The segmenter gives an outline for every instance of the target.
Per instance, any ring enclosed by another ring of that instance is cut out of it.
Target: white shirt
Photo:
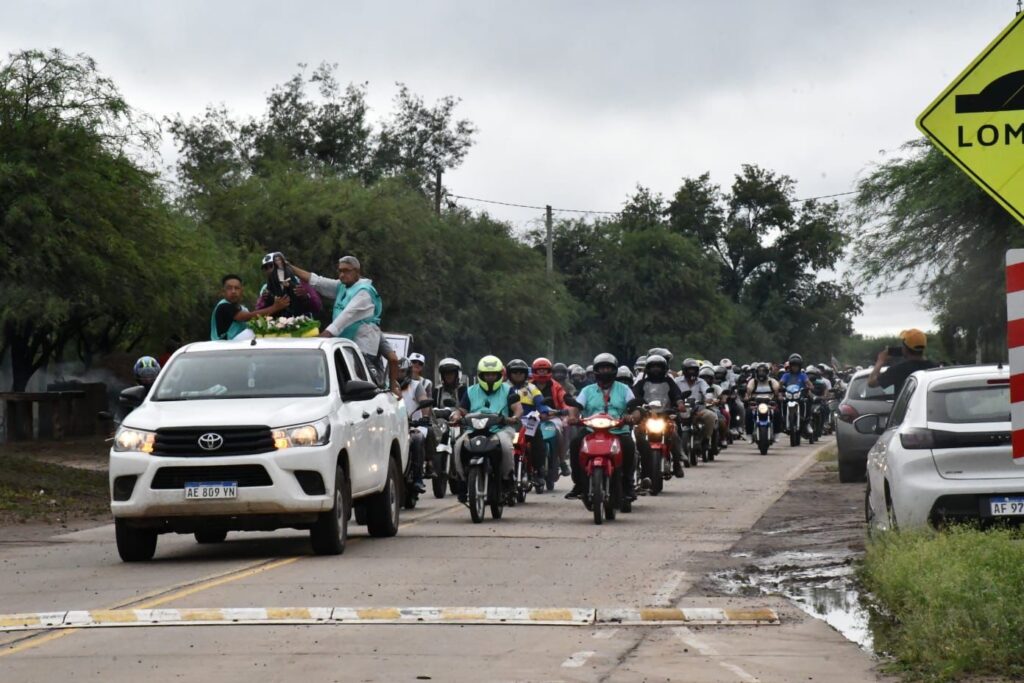
[[[698,377],[698,378],[692,385],[687,381],[684,375],[680,375],[675,381],[681,392],[691,391],[690,397],[702,402],[706,401],[706,395],[710,392],[710,388],[706,381]]]

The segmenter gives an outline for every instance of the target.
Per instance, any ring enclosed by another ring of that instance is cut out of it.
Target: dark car
[[[867,383],[871,370],[866,369],[857,372],[851,379],[844,399],[839,403],[836,428],[839,480],[845,483],[864,481],[866,474],[866,464],[867,454],[877,439],[877,435],[858,433],[853,426],[853,421],[862,415],[875,414],[886,418],[890,412],[894,401],[893,388],[869,387]]]

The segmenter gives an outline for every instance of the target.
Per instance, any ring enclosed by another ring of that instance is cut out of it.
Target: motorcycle
[[[414,460],[411,456],[407,461],[404,476],[403,505],[405,509],[410,510],[416,507],[420,495],[415,486],[416,473]],[[428,417],[423,417],[415,420],[409,419],[409,425],[410,433],[424,428],[428,433],[433,421]],[[424,399],[417,404],[421,412],[430,409],[434,404],[433,399]],[[429,444],[425,443],[424,448],[425,460],[430,451]]]
[[[773,413],[776,405],[774,399],[767,397],[756,397],[748,404],[754,415],[754,422],[752,438],[757,445],[761,454],[766,455],[769,447],[774,441]]]
[[[803,430],[807,422],[807,414],[805,389],[798,384],[791,384],[784,389],[785,411],[785,421],[786,431],[790,434],[790,446],[799,446]]]
[[[427,445],[427,459],[425,465],[425,478],[430,478],[434,497],[438,499],[443,499],[452,483],[453,470],[452,456],[455,444],[459,436],[459,428],[448,423],[454,406],[447,406],[443,408],[436,408],[432,410]]]
[[[695,467],[699,461],[707,462],[709,446],[708,439],[704,432],[703,422],[695,420],[695,417],[699,403],[696,399],[689,396],[684,391],[685,410],[678,415],[679,432],[684,454],[691,466]]]
[[[582,419],[582,424],[591,430],[583,439],[579,453],[581,468],[587,478],[589,485],[581,497],[586,508],[592,512],[595,524],[601,525],[605,519],[614,520],[618,511],[631,512],[631,502],[625,498],[623,489],[622,450],[618,435],[612,434],[611,430],[623,425],[624,421],[602,413]]]
[[[463,417],[462,426],[469,431],[461,449],[463,470],[466,474],[466,505],[469,507],[473,523],[479,523],[483,521],[486,510],[489,505],[492,518],[496,520],[501,519],[505,505],[514,500],[515,492],[512,488],[505,486],[500,473],[502,454],[501,444],[496,434],[491,431],[493,427],[504,426],[505,420],[504,416],[488,413],[472,413]]]
[[[716,427],[713,434],[708,435],[707,457],[707,461],[714,461],[716,456],[721,452],[720,435],[718,426],[719,422],[722,418],[719,408],[719,400],[709,395],[705,401],[705,409],[710,411],[716,415]]]
[[[641,481],[649,481],[649,493],[654,497],[663,490],[664,481],[672,478],[673,474],[672,450],[671,445],[673,437],[676,431],[674,418],[677,412],[662,405],[660,401],[654,401],[643,406],[645,416],[640,428],[644,433],[649,449],[648,462],[640,462],[641,472]]]

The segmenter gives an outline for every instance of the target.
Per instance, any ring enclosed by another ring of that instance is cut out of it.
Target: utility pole
[[[437,215],[441,215],[442,185],[442,170],[439,166],[435,171],[435,188],[434,195],[435,211]]]
[[[551,205],[546,205],[545,210],[546,244],[546,269],[548,288],[549,293],[553,291],[553,220],[552,215],[553,211]],[[554,362],[554,337],[552,331],[548,341],[548,358]]]

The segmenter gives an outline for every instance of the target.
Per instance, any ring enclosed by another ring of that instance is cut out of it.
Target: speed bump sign
[[[918,118],[917,126],[932,142],[1017,219],[1024,224],[1024,13],[1020,13],[973,61]]]

